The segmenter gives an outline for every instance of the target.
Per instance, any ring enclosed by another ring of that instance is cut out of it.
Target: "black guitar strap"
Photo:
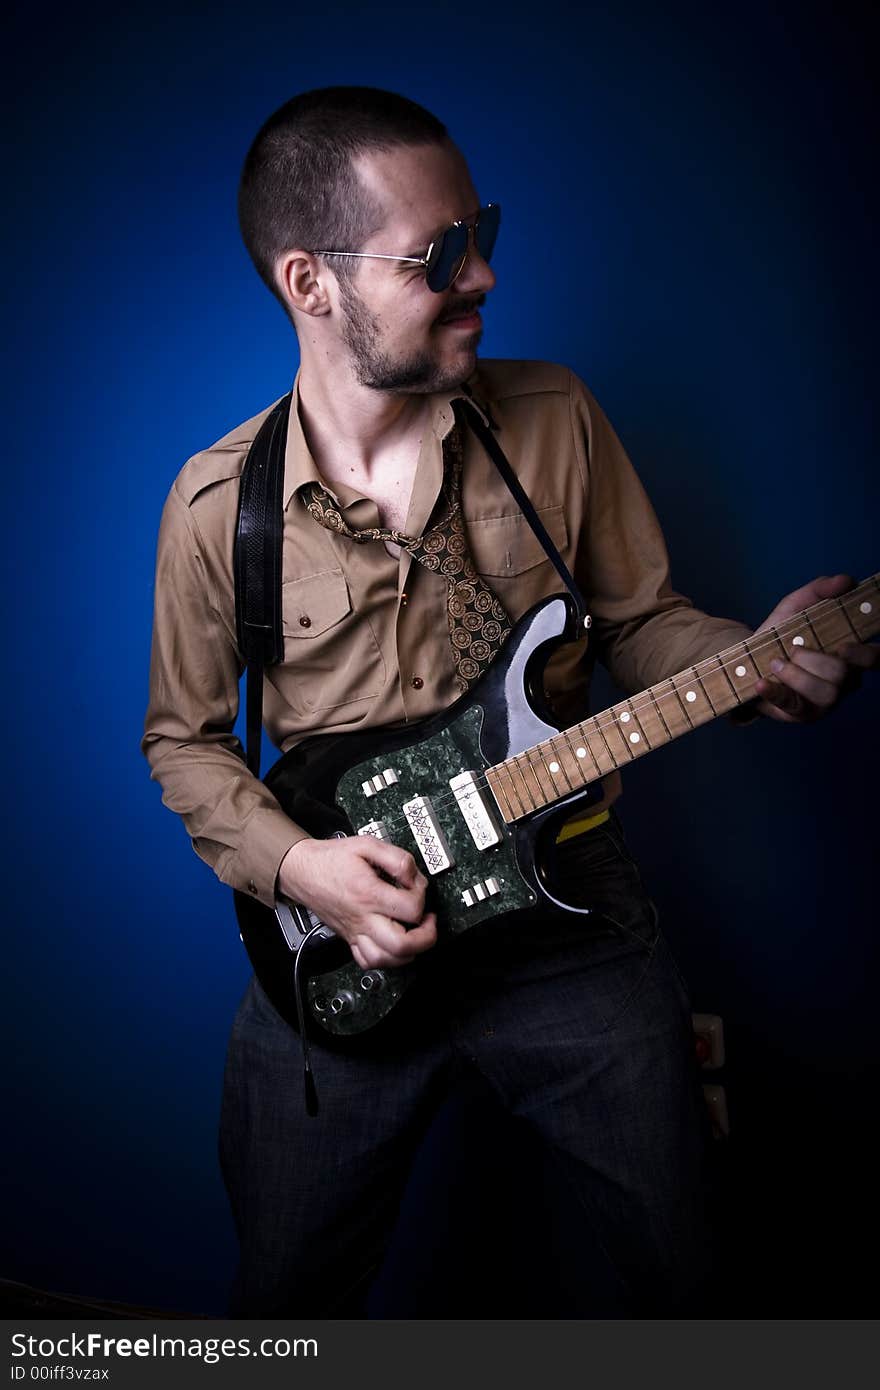
[[[233,560],[237,640],[239,652],[246,666],[246,759],[249,770],[259,777],[261,747],[263,678],[264,668],[283,660],[281,593],[283,512],[282,503],[285,452],[291,391],[271,410],[250,447],[242,473]]]
[[[494,464],[540,543],[556,569],[577,607],[579,621],[582,625],[587,617],[587,605],[574,579],[556,548],[493,433],[498,427],[492,420],[491,429],[485,423],[478,409],[468,395],[465,399],[453,401],[453,409],[457,417],[464,416]]]
[[[283,522],[282,500],[285,451],[292,392],[287,393],[270,412],[252,443],[242,471],[233,564],[238,648],[246,667],[246,754],[248,770],[259,777],[261,742],[263,678],[264,669],[283,660],[283,637],[281,611],[281,553]],[[493,420],[488,428],[475,404],[468,397],[452,403],[457,419],[464,418],[485,449],[575,602],[580,623],[589,625],[585,600],[514,472],[492,431],[499,429]]]

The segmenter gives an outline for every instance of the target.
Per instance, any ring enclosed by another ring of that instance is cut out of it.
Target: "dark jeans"
[[[382,1260],[414,1154],[434,1115],[463,1071],[477,1069],[507,1110],[526,1121],[544,1141],[579,1217],[585,1217],[608,1272],[607,1297],[582,1307],[581,1316],[697,1316],[708,1265],[702,1175],[706,1120],[695,1062],[687,990],[657,924],[657,916],[613,814],[611,821],[554,849],[558,896],[596,909],[589,918],[544,911],[474,929],[433,962],[418,1019],[405,1048],[361,1057],[312,1050],[321,1111],[315,1119],[304,1113],[299,1039],[276,1014],[256,980],[251,981],[233,1026],[227,1062],[220,1136],[221,1164],[241,1244],[241,1260],[230,1311],[233,1316],[358,1316],[367,1280]]]

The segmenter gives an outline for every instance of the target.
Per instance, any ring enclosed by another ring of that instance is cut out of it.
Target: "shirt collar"
[[[356,494],[344,487],[330,489],[322,478],[305,439],[299,412],[299,370],[293,385],[285,454],[283,502],[285,510],[294,493],[307,483],[314,482],[325,488],[344,506],[356,498]],[[455,421],[453,401],[469,398],[487,425],[492,423],[490,414],[482,399],[482,384],[477,370],[464,385],[449,392],[440,392],[431,396],[431,425],[434,436],[441,443],[453,427]]]

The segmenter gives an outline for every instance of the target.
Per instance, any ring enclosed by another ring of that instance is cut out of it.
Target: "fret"
[[[703,660],[693,668],[695,674],[712,709],[714,714],[722,713],[728,706],[729,697],[726,685],[718,679],[717,668]]]
[[[560,775],[565,777],[572,789],[582,789],[588,780],[583,760],[578,760],[569,735],[570,731],[563,731],[550,740],[557,760],[560,764]]]
[[[747,641],[746,645],[759,677],[767,679],[773,679],[773,673],[770,668],[770,661],[777,659],[778,653],[775,647],[779,646],[784,659],[785,651],[774,630],[766,630],[757,634]]]
[[[740,697],[738,692],[731,679],[723,658],[720,654],[715,659],[718,664],[718,669],[724,679],[732,704],[736,704],[740,703]]]
[[[854,640],[860,640],[844,609],[835,602],[814,611],[810,624],[820,650],[831,651]]]
[[[689,731],[694,727],[690,719],[685,705],[672,680],[667,680],[656,685],[652,688],[656,693],[655,697],[658,707],[662,707],[664,714],[664,719],[673,736],[678,736]]]
[[[646,702],[641,699],[637,710],[631,700],[615,705],[610,711],[617,721],[619,732],[629,741],[631,754],[636,755],[640,752],[651,749],[654,745],[647,727],[651,722]]]
[[[809,630],[810,641],[805,644],[812,649],[819,650],[823,650],[823,645],[819,637],[815,627],[809,616],[808,612],[805,611],[803,615],[804,620]]]
[[[853,624],[846,606],[839,597],[836,601],[838,609],[845,619],[847,624],[856,640],[860,640],[858,632]]]
[[[500,764],[486,769],[486,776],[487,782],[498,806],[503,819],[507,824],[516,819],[516,812],[513,806],[510,796],[504,786],[503,780],[506,775],[509,786],[510,776],[504,764]]]
[[[577,728],[563,731],[561,735],[566,741],[569,767],[573,768],[581,782],[585,785],[592,780],[586,756],[588,751],[586,743],[581,742],[576,745],[571,736]],[[583,748],[582,756],[578,757],[577,748]],[[591,760],[598,770],[598,766],[595,762],[595,758]]]
[[[775,627],[770,627],[627,700],[545,740],[485,772],[503,817],[511,822],[556,801],[609,772],[754,697],[756,682],[770,674],[770,663],[779,654],[789,660],[801,648],[826,651],[874,636],[880,629],[880,576],[874,575],[842,597],[824,600]]]
[[[604,712],[596,717],[596,723],[608,748],[618,767],[633,756],[628,742],[613,715],[613,709]]]
[[[524,780],[528,783],[530,779],[537,791],[536,807],[546,805],[549,791],[551,800],[553,794],[551,785],[543,783],[536,770],[533,758],[535,748],[525,750],[519,757],[518,761],[523,771]],[[531,793],[534,801],[536,793]]]
[[[503,766],[508,779],[508,785],[510,790],[511,804],[518,815],[525,814],[530,808],[527,803],[523,799],[520,788],[517,785],[513,774],[514,770],[509,762]],[[516,811],[517,806],[520,808]]]
[[[615,765],[609,751],[595,728],[595,719],[591,719],[574,727],[576,757],[578,748],[583,748],[591,760],[599,777],[603,777],[614,770]],[[608,767],[603,769],[600,759],[608,761]]]
[[[675,736],[665,716],[662,708],[660,699],[655,696],[654,691],[658,687],[653,687],[651,691],[647,692],[651,700],[657,716],[659,720],[662,724],[666,741],[672,740]]]
[[[517,788],[517,794],[525,810],[537,810],[537,804],[527,782],[521,764],[522,759],[521,755],[509,760],[508,765],[512,771],[517,771],[523,789]]]
[[[744,642],[723,653],[725,668],[734,689],[737,699],[741,703],[754,697],[754,687],[761,674],[751,653],[749,642]]]
[[[805,614],[799,614],[796,618],[787,622],[778,631],[778,635],[783,644],[787,659],[791,659],[800,649],[813,649],[814,632]]]
[[[602,745],[604,745],[604,753],[601,746],[599,756],[608,758],[610,764],[609,771],[616,770],[619,766],[618,760],[613,752],[606,736],[605,730],[596,717],[590,720],[591,729],[598,735]]]
[[[880,608],[878,597],[880,590],[876,577],[837,600],[860,643],[878,631],[878,612]]]
[[[576,790],[578,778],[573,782],[569,774],[565,750],[558,745],[558,736],[552,736],[540,746],[542,753],[546,752],[548,770],[554,780],[554,788],[557,795],[561,792]]]
[[[672,684],[686,712],[690,725],[696,727],[706,722],[714,717],[715,712],[693,668],[672,678]]]

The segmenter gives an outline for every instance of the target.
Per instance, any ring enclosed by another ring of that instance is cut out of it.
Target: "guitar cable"
[[[323,923],[318,923],[306,934],[297,951],[294,967],[294,991],[303,1057],[305,1100],[307,1114],[312,1117],[317,1116],[319,1108],[318,1097],[310,1062],[310,1047],[305,1021],[305,1014],[303,998],[303,984],[300,974],[300,962],[306,947],[315,934],[325,929]]]

